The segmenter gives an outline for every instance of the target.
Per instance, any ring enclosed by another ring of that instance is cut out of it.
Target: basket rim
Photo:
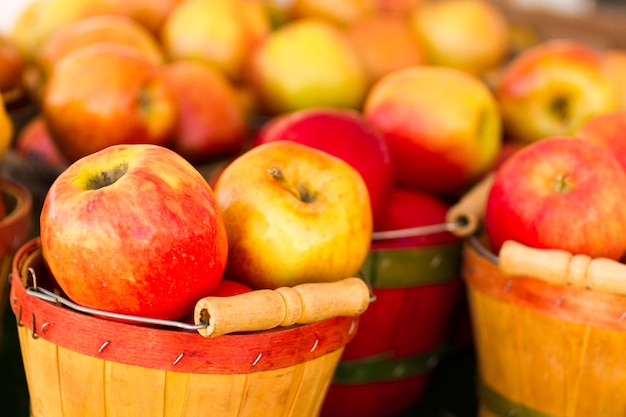
[[[33,262],[42,262],[39,238],[34,238],[22,245],[13,258],[10,302],[17,326],[27,328],[33,339],[43,339],[58,346],[99,359],[161,370],[205,374],[245,374],[294,366],[317,358],[342,348],[353,338],[358,326],[358,317],[336,317],[313,323],[274,330],[242,334],[230,334],[207,338],[195,331],[169,330],[107,319],[75,311],[49,302],[28,294],[23,281],[24,275]]]
[[[466,282],[470,295],[475,292],[481,293],[507,304],[539,313],[554,318],[574,323],[615,331],[626,332],[626,296],[619,294],[600,292],[589,289],[551,283],[540,278],[529,276],[515,276],[505,275],[498,269],[497,258],[489,255],[490,251],[481,244],[480,239],[476,238],[472,241],[468,240],[464,243],[463,252],[462,279]]]

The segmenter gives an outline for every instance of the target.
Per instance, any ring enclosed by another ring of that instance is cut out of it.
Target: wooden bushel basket
[[[6,302],[8,298],[8,279],[11,268],[11,263],[13,256],[16,251],[27,239],[31,221],[32,199],[30,192],[24,187],[15,182],[4,179],[0,179],[0,198],[2,198],[2,204],[5,208],[6,214],[4,218],[0,218],[0,319],[6,309]],[[0,336],[3,334],[2,329],[3,320],[0,320]]]
[[[626,354],[626,265],[617,261],[572,254],[567,251],[531,248],[514,241],[505,242],[497,256],[490,251],[485,235],[477,234],[466,239],[464,246],[462,274],[468,289],[468,301],[473,324],[478,373],[479,417],[525,416],[530,417],[623,417],[626,413]],[[484,193],[477,201],[486,201]]]
[[[195,330],[166,328],[111,319],[83,312],[31,295],[40,287],[49,289],[55,285],[46,269],[38,238],[23,244],[14,257],[10,301],[17,321],[19,338],[30,397],[32,417],[144,417],[257,416],[312,417],[317,416],[334,370],[346,344],[356,333],[359,315],[365,307],[355,310],[353,316],[341,315],[275,329],[250,332],[241,332],[205,337]],[[365,294],[356,293],[356,302],[368,304],[371,296],[364,282]]]

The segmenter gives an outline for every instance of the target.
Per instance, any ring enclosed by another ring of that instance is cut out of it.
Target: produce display
[[[269,327],[304,323],[295,319],[305,307],[298,301],[310,284],[346,289],[361,274],[373,250],[422,245],[422,236],[407,236],[382,244],[374,242],[375,233],[411,229],[410,213],[389,205],[424,205],[413,215],[423,227],[424,212],[437,211],[433,224],[442,228],[425,240],[460,241],[468,224],[496,256],[508,240],[539,250],[553,249],[623,263],[625,254],[626,140],[626,51],[567,38],[522,38],[500,9],[488,0],[161,0],[39,0],[26,6],[9,32],[0,35],[0,168],[6,155],[17,158],[27,166],[52,171],[34,221],[38,223],[43,259],[61,294],[78,305],[105,312],[207,326],[209,308],[196,309],[199,299],[218,297],[229,309],[246,305],[261,295],[286,303],[272,313],[291,316]],[[454,206],[477,187],[482,191],[475,218],[455,217]],[[328,306],[317,295],[308,300],[343,315],[336,298]],[[17,120],[24,107],[35,109],[31,118]],[[359,302],[350,314],[359,315],[366,309]],[[258,303],[269,312],[275,304]],[[357,290],[354,298],[372,295]]]

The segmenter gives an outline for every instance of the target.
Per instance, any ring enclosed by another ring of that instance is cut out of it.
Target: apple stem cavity
[[[551,101],[550,106],[551,110],[557,117],[561,122],[565,123],[569,120],[570,116],[570,109],[569,102],[567,97],[560,96],[555,99]]]
[[[551,187],[554,192],[561,194],[565,194],[571,191],[574,187],[572,180],[568,176],[564,174],[558,174],[552,181]]]
[[[110,170],[98,172],[87,181],[86,188],[89,190],[96,190],[110,185],[114,183],[126,173],[128,168],[128,163],[122,163]]]
[[[293,195],[299,200],[303,202],[308,203],[313,202],[315,198],[315,194],[311,193],[302,185],[294,186],[287,181],[283,175],[282,171],[277,167],[272,167],[268,169],[268,174]]]

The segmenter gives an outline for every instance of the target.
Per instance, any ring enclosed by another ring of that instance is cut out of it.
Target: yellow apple
[[[605,64],[605,68],[609,81],[616,96],[618,109],[626,110],[626,49],[612,48],[603,52],[603,59]]]
[[[271,32],[255,50],[248,71],[249,81],[264,112],[276,114],[316,106],[329,106],[351,108],[360,108],[368,87],[368,76],[363,63],[353,45],[348,41],[346,33],[334,25],[323,20],[311,18],[304,18],[290,22]]]
[[[347,25],[365,16],[371,15],[376,12],[375,4],[375,0],[344,0],[340,1],[334,0],[293,0],[290,10],[292,19],[305,18],[319,18],[334,23],[342,25]]]
[[[11,29],[11,35],[16,41],[27,59],[31,59],[44,40],[55,31],[76,20],[89,16],[108,13],[112,11],[111,5],[107,4],[107,0],[35,0],[22,9]]]
[[[114,13],[132,18],[143,26],[155,35],[159,35],[164,22],[177,4],[184,0],[106,0],[111,6]]]
[[[169,140],[176,121],[177,110],[172,93],[165,84],[160,67],[134,48],[121,44],[109,42],[85,46],[70,53],[57,63],[45,87],[42,99],[42,111],[51,135],[70,162],[115,144],[142,143],[164,145]]]
[[[385,75],[395,70],[415,65],[426,64],[426,57],[424,51],[414,35],[405,16],[389,13],[376,13],[359,19],[346,26],[346,32],[349,39],[353,44],[362,59],[369,76],[370,84],[376,81]]]
[[[503,68],[494,86],[507,136],[528,143],[552,136],[572,136],[589,118],[617,109],[616,94],[606,74],[603,58],[599,51],[579,41],[564,39],[553,39],[543,41],[521,52]]]
[[[270,23],[269,16],[262,3],[250,0],[187,0],[178,4],[172,11],[163,24],[161,35],[163,47],[168,57],[173,60],[182,59],[199,59],[214,65],[222,71],[232,79],[240,79],[246,61],[256,43],[270,31]]]
[[[502,63],[508,51],[509,41],[509,32],[508,23],[504,15],[496,6],[485,0],[446,0],[438,1],[428,0],[422,2],[410,12],[410,21],[415,34],[423,46],[429,62],[433,64],[457,68],[480,76],[495,68]]]
[[[325,152],[291,141],[276,141],[260,145],[241,155],[223,169],[215,186],[215,194],[225,222],[229,244],[226,277],[233,277],[255,288],[275,288],[309,282],[331,282],[357,274],[369,250],[372,232],[372,216],[367,188],[363,179],[348,163]]]

